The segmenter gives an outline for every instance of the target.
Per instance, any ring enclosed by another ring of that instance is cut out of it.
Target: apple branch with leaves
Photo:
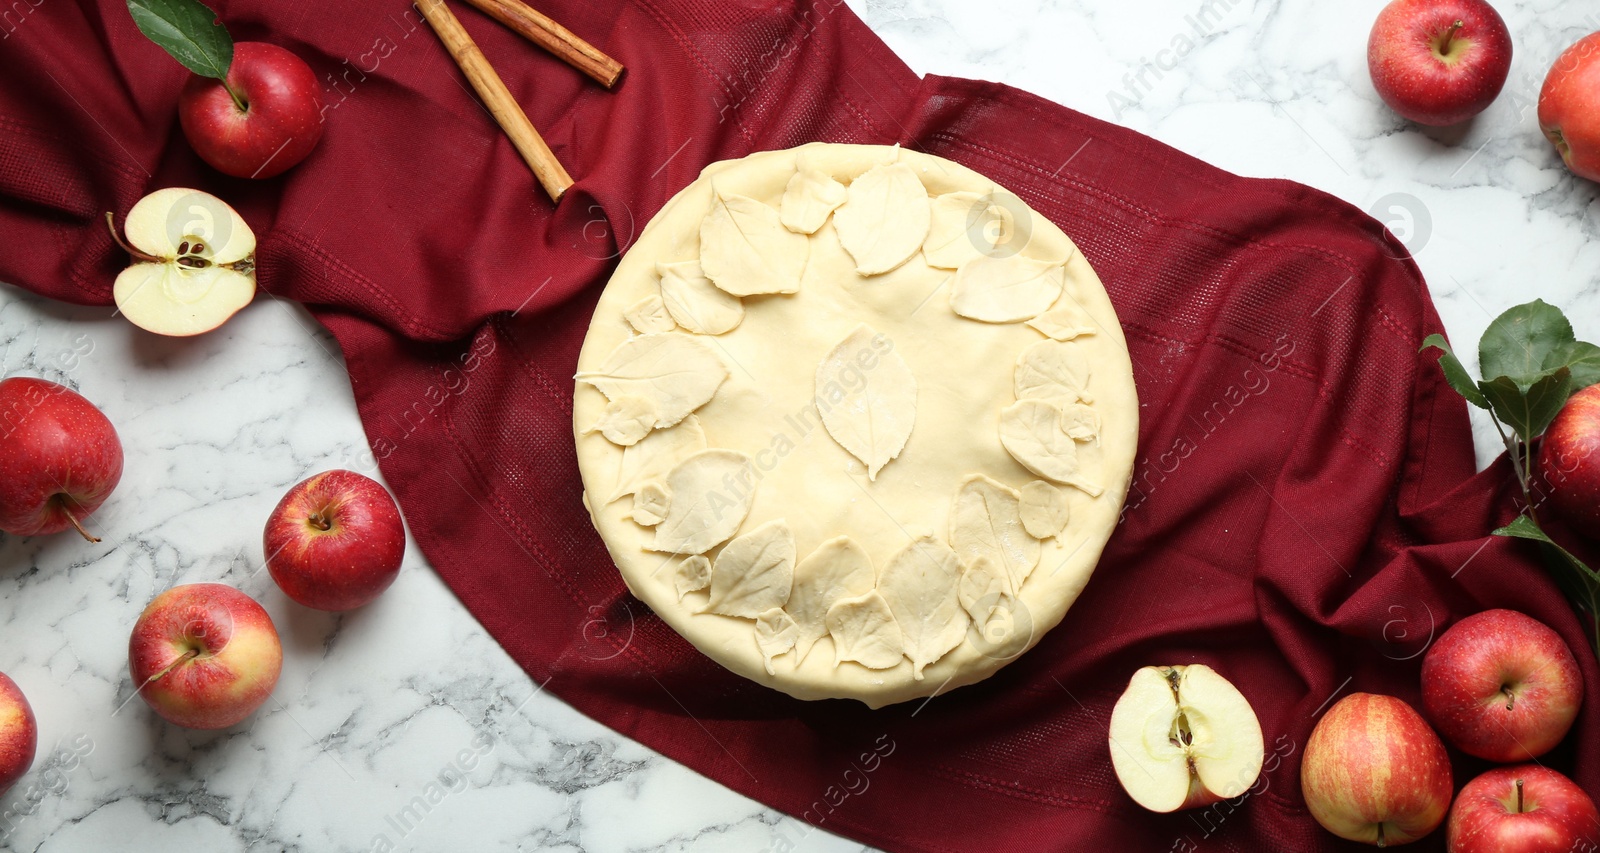
[[[1600,346],[1577,340],[1570,322],[1559,309],[1540,300],[1510,308],[1492,322],[1479,342],[1479,362],[1484,378],[1475,382],[1443,336],[1435,333],[1424,340],[1421,350],[1440,349],[1439,363],[1448,385],[1471,404],[1487,411],[1504,445],[1522,494],[1520,513],[1512,522],[1493,531],[1494,535],[1532,540],[1540,544],[1554,580],[1588,622],[1595,651],[1600,655],[1600,574],[1548,537],[1540,525],[1534,493],[1535,461],[1532,441],[1545,432],[1574,392],[1600,382]]]

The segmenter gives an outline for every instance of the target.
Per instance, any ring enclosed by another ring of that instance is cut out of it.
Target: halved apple
[[[1264,741],[1259,721],[1245,697],[1229,682],[1207,666],[1196,664],[1165,667],[1148,666],[1137,671],[1112,711],[1109,734],[1111,756],[1117,777],[1135,803],[1160,814],[1200,806],[1240,796],[1257,781],[1264,759]]]
[[[112,213],[106,215],[114,238],[136,261],[115,280],[113,294],[120,313],[139,327],[166,336],[190,336],[214,329],[251,301],[255,291],[254,258],[256,239],[250,228],[230,206],[208,193],[184,188],[166,188],[147,195],[134,205],[125,219],[126,242],[117,235]]]

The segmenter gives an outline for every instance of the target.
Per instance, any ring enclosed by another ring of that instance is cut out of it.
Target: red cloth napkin
[[[609,94],[476,12],[459,6],[462,18],[578,183],[558,207],[550,204],[415,11],[399,3],[237,0],[218,9],[238,40],[272,40],[302,55],[328,84],[325,140],[309,160],[279,180],[231,181],[201,166],[180,136],[174,103],[186,73],[135,31],[121,0],[37,5],[0,44],[0,278],[63,300],[104,305],[124,260],[99,219],[159,186],[194,185],[231,200],[260,234],[260,283],[272,296],[303,301],[340,341],[373,451],[427,557],[489,631],[538,682],[590,716],[741,792],[821,827],[891,850],[1351,850],[1312,822],[1299,797],[1300,752],[1321,709],[1354,691],[1394,693],[1417,705],[1421,653],[1454,619],[1490,606],[1518,608],[1557,628],[1582,659],[1589,702],[1571,737],[1544,761],[1600,792],[1600,673],[1578,620],[1525,546],[1483,535],[1513,515],[1503,463],[1475,477],[1466,412],[1417,345],[1440,326],[1417,268],[1382,227],[1349,205],[1295,183],[1236,178],[1144,137],[1004,86],[935,76],[920,81],[837,0],[637,0],[616,4],[546,0],[539,5],[630,67],[618,91]],[[615,261],[657,209],[711,161],[816,140],[902,144],[965,163],[1010,188],[1073,237],[1103,278],[1126,330],[1141,400],[1141,451],[1126,515],[1082,599],[1037,648],[983,684],[876,712],[849,701],[801,703],[733,676],[702,656],[627,594],[582,508],[569,424],[575,360],[593,304]],[[1186,815],[1151,816],[1132,804],[1113,779],[1105,734],[1110,707],[1137,666],[1205,661],[1238,684],[1259,712],[1268,740],[1268,770],[1245,800]],[[1455,754],[1460,783],[1485,766]],[[777,850],[801,840],[785,827]],[[1417,848],[1443,849],[1442,831]]]

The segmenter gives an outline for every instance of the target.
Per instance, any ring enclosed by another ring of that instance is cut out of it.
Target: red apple
[[[1381,11],[1368,40],[1368,64],[1373,83],[1383,101],[1405,118],[1425,125],[1444,126],[1462,122],[1486,109],[1500,93],[1509,75],[1513,49],[1510,34],[1501,16],[1484,0],[1395,0]]]
[[[349,470],[336,470],[320,473],[296,485],[284,496],[268,519],[264,535],[265,560],[273,578],[289,597],[302,605],[326,611],[346,611],[369,603],[390,586],[398,574],[405,549],[405,533],[399,510],[388,491],[374,480]]]
[[[1574,393],[1544,435],[1540,450],[1540,472],[1549,487],[1548,499],[1558,514],[1576,530],[1600,539],[1600,385],[1593,385]],[[1596,122],[1595,175],[1587,176],[1600,180],[1600,122]],[[1600,74],[1596,74],[1595,87],[1600,92]],[[1600,110],[1600,98],[1595,107]]]
[[[1582,676],[1572,652],[1553,629],[1517,611],[1498,609],[1479,613],[1461,620],[1439,637],[1424,658],[1421,671],[1424,708],[1430,720],[1451,744],[1471,755],[1501,763],[1524,762],[1546,753],[1564,738],[1576,718],[1583,698]]]
[[[116,432],[109,420],[81,395],[57,383],[29,377],[12,377],[0,382],[0,531],[23,536],[61,532],[73,526],[88,540],[97,542],[80,523],[103,503],[121,479],[124,455]]]
[[[177,725],[199,729],[224,729],[245,719],[267,699],[278,680],[282,661],[281,641],[269,616],[256,601],[234,588],[213,582],[176,586],[153,599],[135,625],[129,643],[130,674],[142,697],[160,716]]]
[[[1461,790],[1451,811],[1447,831],[1448,853],[1559,853],[1600,849],[1600,816],[1592,799],[1566,776],[1536,764],[1494,769],[1472,780]]]
[[[225,82],[198,75],[191,76],[179,97],[179,119],[185,134],[195,152],[211,166],[229,175],[247,178],[272,178],[302,161],[314,148],[323,133],[321,87],[306,62],[280,46],[261,42],[237,42]]]
[[[1401,699],[1357,692],[1336,703],[1316,726],[1303,752],[1301,772],[1302,795],[1313,817],[1327,830],[1345,839],[1381,846],[1405,843],[1423,838],[1445,819],[1453,788],[1450,761],[1443,745],[1421,716]]]
[[[0,795],[13,785],[31,768],[37,750],[37,723],[30,705],[14,681],[0,672]]]
[[[1541,90],[1538,105],[1539,127],[1551,141],[1574,173],[1589,180],[1600,181],[1600,33],[1593,33],[1564,51],[1549,72]]]

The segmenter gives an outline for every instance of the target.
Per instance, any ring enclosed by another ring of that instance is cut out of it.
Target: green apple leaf
[[[1553,367],[1547,367],[1547,360],[1556,349],[1576,341],[1571,324],[1559,309],[1540,300],[1510,308],[1491,323],[1480,341],[1480,368],[1484,378],[1510,377],[1523,392],[1553,373]]]
[[[1571,371],[1562,367],[1536,381],[1524,392],[1511,377],[1503,376],[1479,383],[1479,388],[1487,399],[1495,416],[1511,427],[1524,442],[1530,441],[1545,431],[1572,393]]]
[[[1492,380],[1479,381],[1478,387],[1488,402],[1496,418],[1512,427],[1518,437],[1526,438],[1526,426],[1528,420],[1525,415],[1526,399],[1521,390],[1510,377],[1502,376]]]
[[[1544,433],[1565,405],[1574,389],[1571,370],[1564,366],[1534,383],[1527,393],[1529,417],[1529,437],[1538,436]]]
[[[1548,547],[1566,568],[1576,571],[1591,588],[1591,595],[1594,585],[1600,585],[1600,572],[1595,571],[1551,539],[1534,520],[1525,515],[1519,515],[1512,523],[1493,531],[1493,535],[1537,541]],[[1563,582],[1564,587],[1569,585]]]
[[[1600,346],[1582,341],[1575,341],[1559,346],[1546,357],[1545,364],[1546,369],[1552,369],[1562,366],[1568,367],[1571,371],[1574,392],[1600,382]]]
[[[197,0],[126,0],[129,10],[136,25],[143,34],[195,74],[220,80],[225,79],[232,61],[234,44],[230,36],[213,11]]]
[[[1450,387],[1470,403],[1480,408],[1489,409],[1490,405],[1487,399],[1474,383],[1471,376],[1449,345],[1443,335],[1433,333],[1424,340],[1421,351],[1425,351],[1430,348],[1436,348],[1442,351],[1438,362]]]

